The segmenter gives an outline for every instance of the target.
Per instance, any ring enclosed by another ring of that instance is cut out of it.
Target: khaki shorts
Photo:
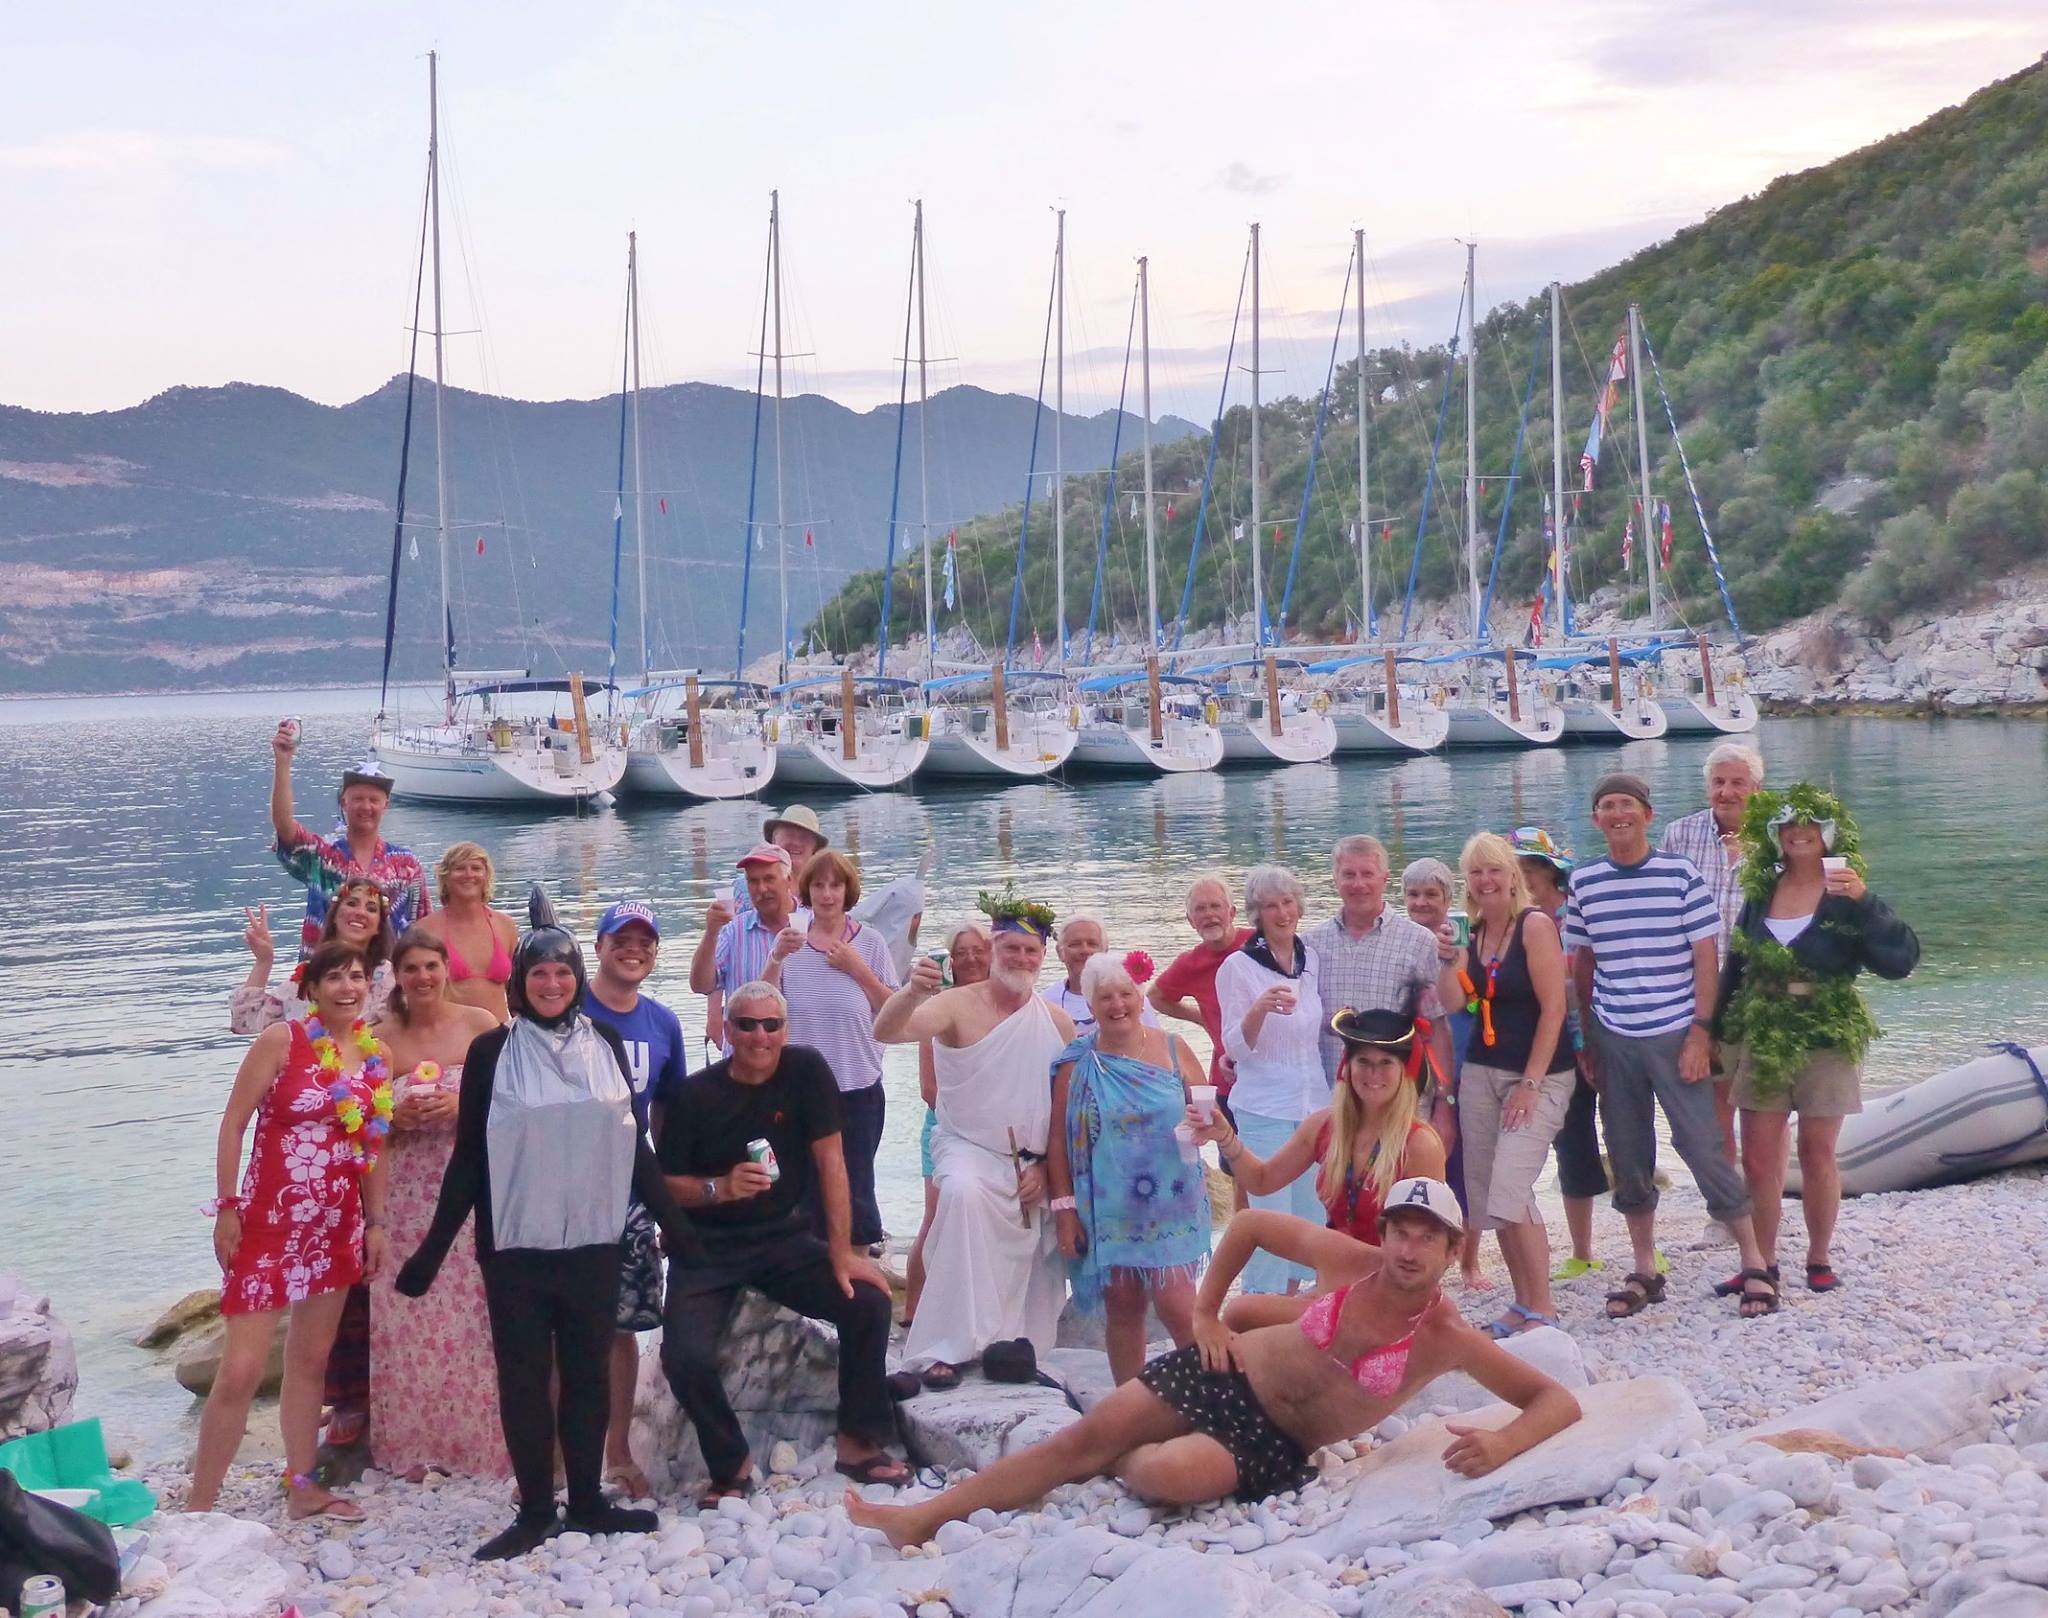
[[[1727,1046],[1727,1060],[1732,1077],[1731,1098],[1737,1108],[1749,1111],[1791,1113],[1820,1117],[1841,1117],[1862,1111],[1860,1066],[1829,1048],[1812,1052],[1788,1089],[1767,1096],[1757,1094],[1754,1069],[1745,1048],[1738,1045]]]
[[[1459,1075],[1459,1122],[1470,1224],[1475,1230],[1493,1230],[1505,1224],[1544,1224],[1533,1190],[1564,1119],[1577,1079],[1573,1067],[1545,1076],[1530,1116],[1520,1129],[1504,1130],[1500,1124],[1506,1103],[1522,1076],[1521,1072],[1494,1068],[1468,1058]]]

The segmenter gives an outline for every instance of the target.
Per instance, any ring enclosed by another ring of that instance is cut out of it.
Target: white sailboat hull
[[[1449,746],[1488,746],[1537,747],[1557,744],[1563,733],[1562,714],[1555,706],[1525,703],[1520,720],[1510,718],[1504,702],[1498,706],[1454,703],[1447,708],[1448,731],[1447,740]]]
[[[1078,733],[1065,711],[1011,711],[1006,723],[1008,747],[997,747],[991,712],[985,708],[976,710],[936,710],[931,717],[932,736],[919,772],[920,776],[953,779],[1039,780],[1063,769],[1079,743]]]
[[[1609,741],[1657,739],[1666,733],[1667,723],[1662,707],[1652,698],[1642,697],[1624,701],[1618,713],[1607,700],[1590,697],[1573,697],[1564,699],[1563,729],[1567,738]]]
[[[507,733],[489,726],[415,726],[377,733],[373,739],[373,752],[381,768],[393,779],[393,796],[428,801],[487,803],[581,803],[611,792],[622,780],[626,765],[626,751],[610,741],[596,741],[591,763],[582,763],[575,737],[567,732],[534,732],[518,726]]]
[[[1274,735],[1266,718],[1225,717],[1220,725],[1225,765],[1280,765],[1325,761],[1334,754],[1337,744],[1336,730],[1328,715],[1311,710],[1283,715],[1279,735]]]
[[[863,712],[855,721],[855,757],[846,758],[837,716],[785,714],[771,720],[777,782],[795,787],[847,791],[889,790],[906,784],[925,761],[930,746],[921,715],[897,714],[878,720]]]
[[[1134,729],[1114,720],[1084,721],[1069,761],[1072,770],[1109,773],[1182,774],[1212,771],[1222,763],[1224,743],[1216,727],[1200,722],[1170,718],[1163,728],[1162,740],[1153,742],[1147,722]]]
[[[1660,702],[1670,734],[1744,734],[1756,729],[1760,717],[1757,707],[1746,691],[1739,689],[1717,690],[1715,703],[1709,704],[1700,696],[1664,697]]]
[[[776,750],[759,736],[742,739],[721,738],[708,744],[702,765],[691,765],[687,743],[630,750],[624,779],[628,790],[638,795],[714,802],[759,794],[775,778]]]
[[[1383,707],[1363,701],[1340,701],[1332,705],[1329,716],[1336,733],[1336,752],[1339,756],[1368,754],[1397,755],[1428,753],[1444,746],[1450,726],[1446,709],[1427,701],[1412,702],[1404,695],[1399,726],[1389,724]]]

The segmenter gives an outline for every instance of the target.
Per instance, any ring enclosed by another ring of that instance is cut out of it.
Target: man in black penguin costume
[[[536,892],[532,930],[518,944],[507,993],[514,1020],[475,1039],[463,1064],[456,1137],[429,1233],[396,1278],[397,1291],[414,1298],[426,1293],[453,1240],[472,1211],[496,1360],[502,1421],[521,1501],[515,1522],[475,1551],[477,1560],[517,1557],[566,1526],[592,1535],[655,1530],[656,1513],[617,1507],[602,1493],[601,1470],[608,1411],[607,1374],[629,1191],[656,1217],[673,1260],[688,1263],[699,1247],[635,1121],[625,1056],[615,1033],[581,1013],[585,968],[579,945]],[[557,1442],[567,1471],[567,1513],[557,1515],[552,1470]]]

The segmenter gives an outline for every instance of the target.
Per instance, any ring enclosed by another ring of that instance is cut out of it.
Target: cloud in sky
[[[450,342],[451,379],[524,397],[598,396],[617,386],[625,231],[640,231],[646,375],[752,384],[768,191],[783,193],[787,281],[791,383],[865,405],[895,398],[912,197],[926,199],[932,352],[950,357],[931,385],[1036,386],[1056,202],[1068,208],[1070,404],[1096,410],[1116,397],[1135,257],[1151,259],[1155,407],[1205,421],[1212,410],[1252,217],[1263,224],[1267,359],[1281,391],[1320,382],[1353,225],[1368,230],[1374,340],[1441,341],[1456,304],[1463,238],[1479,239],[1482,302],[1517,298],[1596,269],[1769,182],[1902,128],[2031,61],[2048,42],[2041,0],[1559,0],[1362,8],[1350,0],[1269,0],[1250,31],[1238,6],[1190,0],[1165,31],[1144,10],[1058,0],[1008,10],[913,1],[886,18],[813,0],[770,6],[594,0],[575,10],[436,0],[428,24],[397,0],[341,8],[220,0],[199,10],[111,0],[95,7],[18,8],[10,18],[0,135],[9,227],[0,234],[0,399],[47,409],[119,408],[179,383],[263,382],[336,403],[371,390],[404,364],[425,145],[425,47],[441,47],[450,328],[485,331]]]

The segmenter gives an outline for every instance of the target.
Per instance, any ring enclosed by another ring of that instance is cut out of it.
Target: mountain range
[[[73,414],[0,407],[0,690],[23,693],[376,681],[379,671],[409,379],[403,373],[364,398],[333,408],[272,387],[175,388],[128,410]],[[631,495],[621,498],[621,398],[530,403],[449,388],[446,398],[452,630],[461,667],[603,674],[612,603],[614,511],[625,520],[619,604],[622,674],[641,666]],[[650,663],[730,670],[737,652],[751,476],[757,526],[748,594],[749,661],[776,643],[775,454],[770,411],[762,411],[757,463],[755,395],[715,385],[678,384],[641,393]],[[809,621],[848,576],[884,560],[898,424],[894,405],[861,412],[806,394],[783,407],[790,622]],[[925,433],[935,536],[1018,498],[1032,445],[1033,400],[958,386],[932,397]],[[433,383],[414,385],[400,573],[396,678],[433,677],[439,658]],[[1065,419],[1066,458],[1077,468],[1107,463],[1116,414]],[[905,419],[900,544],[914,543],[920,468],[918,406]],[[1170,416],[1154,426],[1162,443],[1197,431]],[[1040,421],[1044,460],[1052,412]]]

